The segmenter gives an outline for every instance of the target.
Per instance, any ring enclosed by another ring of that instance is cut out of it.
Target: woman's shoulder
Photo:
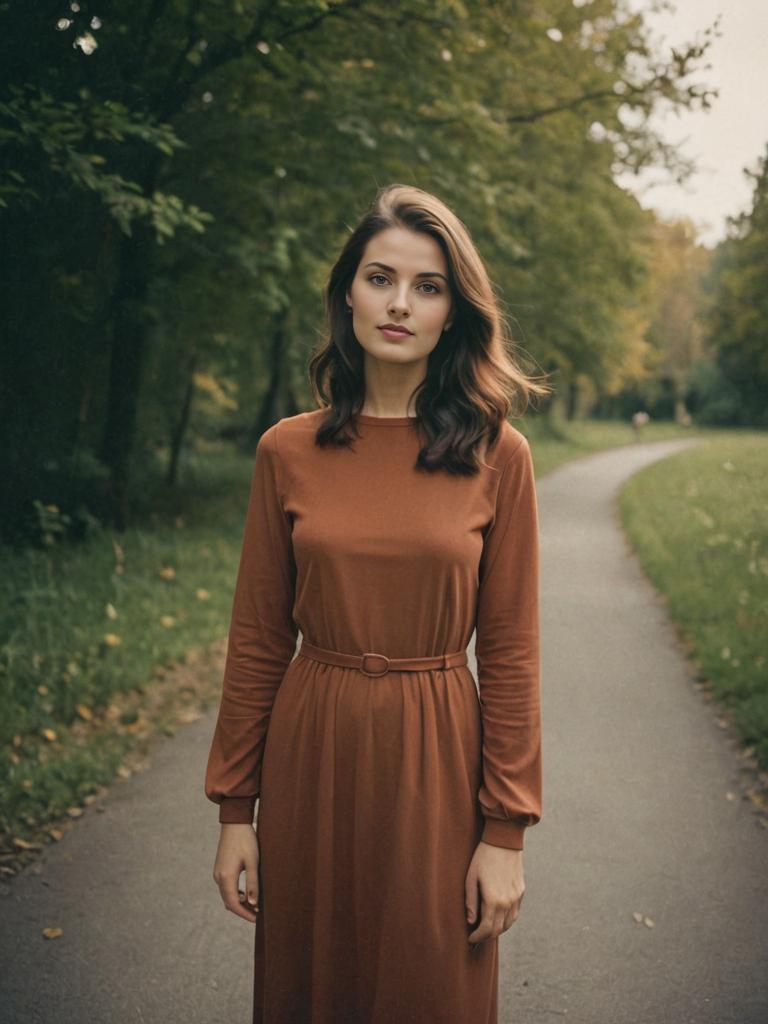
[[[314,437],[318,427],[325,413],[323,409],[318,408],[281,418],[273,424],[261,435],[261,439],[273,447],[282,458],[290,456],[295,457],[302,451],[313,451]]]
[[[486,463],[500,473],[510,460],[527,454],[529,447],[528,439],[521,431],[514,426],[505,418],[500,425],[498,435],[494,444],[486,453]]]

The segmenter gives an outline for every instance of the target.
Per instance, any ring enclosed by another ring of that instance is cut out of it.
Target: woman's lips
[[[388,338],[394,340],[401,340],[411,336],[410,332],[406,330],[396,330],[384,327],[380,327],[379,330]]]

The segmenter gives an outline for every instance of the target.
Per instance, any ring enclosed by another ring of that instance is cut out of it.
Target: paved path
[[[725,798],[734,788],[738,764],[711,711],[692,687],[671,626],[619,529],[616,495],[620,484],[636,470],[693,442],[683,441],[631,445],[578,460],[542,478],[538,486],[542,535],[544,818],[526,835],[526,895],[520,918],[502,938],[501,1024],[546,1024],[559,1018],[574,1024],[763,1024],[768,1020],[768,832],[760,829],[745,803]],[[219,825],[201,793],[201,775],[213,726],[211,714],[158,747],[150,770],[114,786],[100,813],[92,806],[62,842],[47,849],[39,866],[2,887],[0,899],[0,1021],[22,1024],[245,1024],[250,1014],[252,943],[251,928],[222,909],[211,872]],[[64,928],[61,939],[44,940],[40,930],[52,924]],[[632,920],[636,910],[656,922],[652,929]]]

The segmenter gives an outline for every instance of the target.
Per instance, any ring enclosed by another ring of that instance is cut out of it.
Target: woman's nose
[[[389,312],[401,314],[409,312],[409,304],[406,291],[399,292],[392,297],[389,306]]]

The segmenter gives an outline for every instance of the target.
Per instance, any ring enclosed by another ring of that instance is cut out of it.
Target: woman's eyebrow
[[[396,274],[397,272],[395,269],[379,261],[372,261],[365,265],[365,267],[374,266],[378,266],[388,272]],[[440,277],[448,283],[447,277],[439,272],[421,272],[415,275],[417,277]]]

